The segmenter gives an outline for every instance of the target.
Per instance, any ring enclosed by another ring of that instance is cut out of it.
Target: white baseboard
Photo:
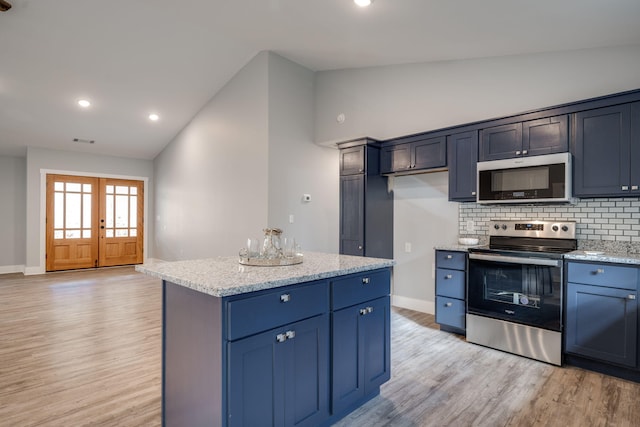
[[[394,295],[391,295],[391,304],[396,307],[404,308],[425,313],[430,314],[435,314],[435,302]]]
[[[25,267],[24,270],[24,274],[25,276],[30,275],[36,275],[45,274],[46,272],[45,268],[40,266],[35,266],[37,267]]]
[[[0,266],[0,274],[19,273],[24,273],[25,269],[25,265],[9,265],[7,266]]]

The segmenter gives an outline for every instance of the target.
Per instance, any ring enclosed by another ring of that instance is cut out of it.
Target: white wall
[[[268,53],[264,52],[257,55],[218,92],[154,161],[157,190],[155,208],[156,217],[155,256],[165,261],[237,254],[248,237],[258,237],[267,223],[268,189],[267,173],[268,169],[267,76]]]
[[[44,255],[45,230],[43,218],[45,207],[43,201],[42,170],[69,172],[91,176],[112,176],[142,178],[147,178],[149,182],[146,195],[148,201],[153,199],[153,163],[149,160],[133,159],[45,149],[31,147],[27,148],[26,202],[26,274],[36,274],[45,272]],[[152,237],[154,233],[152,221],[148,221],[145,225],[145,234]],[[147,214],[148,219],[153,217],[152,205],[148,204],[149,210]],[[151,250],[146,256],[154,256]]]
[[[618,92],[640,88],[640,44],[626,47],[590,49],[564,52],[427,63],[318,72],[316,83],[316,142],[322,143],[341,141],[364,136],[384,139],[513,114],[521,112]],[[344,112],[346,119],[342,125],[337,122],[336,116]]]
[[[335,252],[339,250],[338,232],[339,222],[339,186],[338,149],[318,146],[313,143],[314,129],[314,73],[307,69],[275,54],[270,53],[269,58],[269,195],[268,225],[283,228],[285,235],[294,236],[304,250]],[[310,194],[312,198],[311,202],[302,202],[302,194]],[[289,223],[289,215],[294,215],[294,223]]]
[[[0,246],[0,273],[20,272],[24,271],[26,253],[25,244],[26,220],[26,158],[0,157],[0,234],[2,242]]]
[[[394,200],[394,258],[398,264],[394,267],[393,290],[393,304],[399,306],[434,314],[435,306],[435,286],[434,271],[435,255],[434,246],[441,245],[456,244],[458,236],[458,203],[448,201],[448,172],[433,173],[398,177],[393,178]],[[411,247],[411,252],[405,252],[407,242]]]

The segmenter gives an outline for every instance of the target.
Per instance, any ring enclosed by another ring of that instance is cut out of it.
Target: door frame
[[[143,202],[144,206],[144,210],[143,221],[145,232],[143,236],[143,263],[147,262],[149,232],[150,228],[148,219],[149,217],[149,204],[150,194],[148,189],[149,177],[107,174],[49,169],[40,169],[40,198],[39,255],[40,262],[38,272],[28,272],[31,274],[46,274],[46,178],[48,174],[92,177],[143,181],[143,185],[145,197]]]

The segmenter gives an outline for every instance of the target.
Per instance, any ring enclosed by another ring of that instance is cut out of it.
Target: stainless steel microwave
[[[477,202],[486,204],[503,203],[547,203],[570,202],[572,193],[572,165],[570,152],[482,162],[477,163]]]

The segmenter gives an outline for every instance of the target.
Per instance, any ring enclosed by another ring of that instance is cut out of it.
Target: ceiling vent
[[[0,0],[0,11],[3,12],[8,11],[12,6],[11,4],[4,0]]]
[[[94,144],[95,142],[95,140],[91,140],[78,138],[74,138],[73,140],[74,142],[90,144]],[[0,0],[1,1],[3,0]]]

